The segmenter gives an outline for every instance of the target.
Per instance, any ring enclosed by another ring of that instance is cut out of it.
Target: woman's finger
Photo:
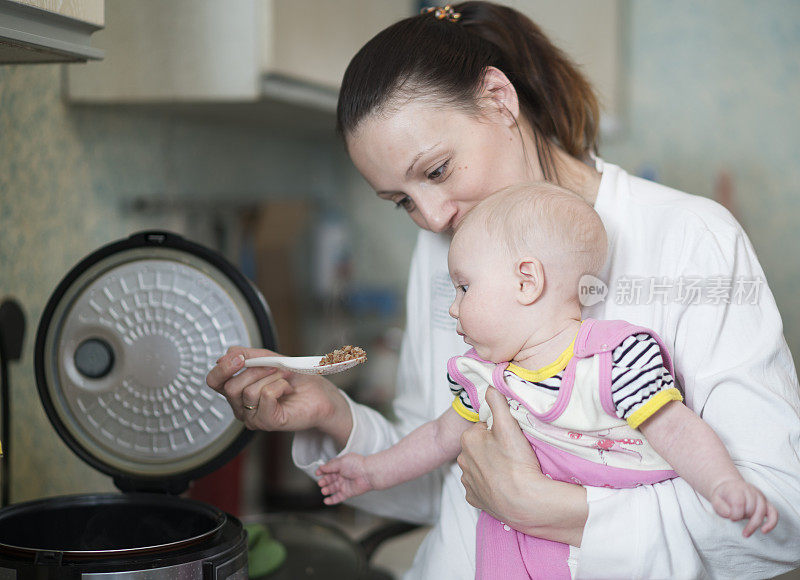
[[[232,346],[217,360],[215,365],[209,372],[206,378],[206,382],[209,387],[220,392],[228,380],[239,371],[243,368],[245,359],[260,356],[273,356],[278,354],[268,349],[244,347],[242,346]]]
[[[457,458],[457,462],[462,471],[461,482],[465,489],[465,500],[471,505],[480,509],[485,507],[484,496],[486,492],[485,488],[491,474],[486,473],[483,468],[492,469],[491,461],[486,462],[485,458],[495,455],[493,446],[495,442],[493,433],[487,427],[486,423],[478,422],[468,428],[461,436],[462,450]]]
[[[244,366],[244,356],[240,354],[235,354],[229,353],[218,359],[217,363],[209,372],[206,378],[206,382],[209,387],[216,391],[221,392],[226,382],[237,372]]]
[[[263,356],[282,356],[281,354],[266,348],[249,347],[239,346],[232,346],[227,350],[225,355],[221,357],[242,355],[246,358],[251,358]]]
[[[249,427],[248,421],[253,419],[259,408],[260,387],[263,381],[269,379],[269,377],[260,377],[253,374],[247,374],[243,373],[231,379],[230,379],[223,390],[223,392],[237,419],[243,422]],[[249,389],[252,394],[249,396],[245,394]]]
[[[493,388],[489,388],[486,393],[486,401],[492,412],[493,424],[490,430],[484,423],[477,423],[465,431],[462,436],[462,450],[456,461],[462,470],[461,481],[465,488],[467,502],[473,506],[483,510],[494,516],[508,513],[508,505],[521,493],[516,482],[519,478],[512,477],[512,473],[521,469],[527,470],[532,478],[541,475],[540,465],[532,448],[522,431],[518,422],[511,414],[507,400],[500,392]]]
[[[461,440],[461,452],[457,458],[457,462],[462,471],[470,471],[475,465],[474,457],[481,454],[487,443],[486,439],[489,434],[486,423],[479,422],[472,425],[462,433]]]
[[[531,449],[530,444],[521,430],[519,422],[513,417],[506,397],[495,388],[491,387],[486,391],[486,400],[492,412],[493,422],[491,429],[493,436],[497,438],[499,444],[504,445],[508,454],[518,459],[525,459],[526,463],[535,462],[538,467],[538,460]]]
[[[225,382],[220,391],[226,398],[231,406],[240,406],[243,392],[245,388],[263,379],[276,373],[276,369],[267,367],[256,367],[254,368],[246,368]]]
[[[490,387],[486,393],[486,400],[492,412],[493,423],[491,429],[494,435],[504,444],[510,444],[519,445],[520,441],[525,447],[530,447],[522,434],[519,424],[516,419],[512,416],[508,401],[504,395],[500,393],[497,389]]]
[[[266,376],[258,377],[253,383],[252,379],[254,374],[249,376],[248,381],[242,389],[240,398],[242,406],[256,408],[259,404],[262,390],[268,388],[277,383],[285,380],[280,374],[275,372],[273,368],[269,370],[273,371]]]
[[[492,412],[493,421],[492,430],[497,426],[501,430],[505,430],[510,423],[519,431],[519,427],[516,421],[511,415],[507,398],[494,388],[489,386],[484,397]]]
[[[281,429],[285,423],[285,418],[282,413],[280,399],[293,390],[289,382],[281,377],[276,380],[269,380],[273,377],[264,377],[265,384],[261,385],[255,411],[249,416],[245,416],[245,425],[251,429],[259,429],[268,431]]]

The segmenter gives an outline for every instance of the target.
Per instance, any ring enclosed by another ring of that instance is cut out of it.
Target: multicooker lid
[[[77,264],[60,283],[43,312],[36,339],[35,367],[38,390],[47,415],[62,439],[86,462],[112,477],[121,490],[181,492],[191,480],[217,469],[241,450],[252,435],[236,420],[224,397],[208,388],[204,378],[218,356],[233,344],[275,348],[275,338],[267,305],[246,278],[220,255],[169,232],[143,232],[100,248]]]

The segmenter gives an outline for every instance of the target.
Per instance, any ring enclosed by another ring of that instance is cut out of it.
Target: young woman
[[[344,77],[339,102],[339,126],[353,162],[378,195],[398,205],[421,229],[412,261],[408,291],[406,335],[402,349],[395,410],[400,422],[393,426],[374,411],[355,404],[326,380],[259,369],[242,370],[243,358],[265,354],[259,349],[232,348],[208,374],[207,384],[225,395],[237,416],[250,428],[297,431],[293,452],[295,461],[310,474],[340,452],[375,453],[388,447],[415,428],[441,414],[453,402],[441,376],[448,359],[464,350],[448,310],[453,297],[447,269],[448,234],[469,209],[488,193],[519,182],[549,180],[575,191],[595,207],[609,235],[609,259],[599,278],[610,288],[606,299],[583,309],[583,318],[627,320],[658,332],[675,358],[675,373],[688,405],[717,431],[744,478],[760,488],[780,514],[780,524],[765,538],[741,538],[741,524],[722,522],[682,479],[622,491],[576,485],[546,479],[501,395],[490,389],[486,396],[495,420],[491,431],[479,422],[464,434],[458,464],[390,490],[371,493],[350,502],[376,513],[433,524],[408,576],[412,578],[470,578],[474,575],[476,511],[466,501],[520,532],[581,548],[574,553],[577,577],[768,577],[800,565],[800,405],[796,372],[782,333],[781,319],[748,238],[730,214],[713,202],[639,179],[596,157],[598,109],[594,93],[578,71],[529,19],[509,8],[483,2],[469,2],[402,20],[377,35],[355,56]],[[677,295],[655,293],[669,283]]]

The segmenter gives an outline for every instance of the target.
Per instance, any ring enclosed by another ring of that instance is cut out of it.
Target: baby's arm
[[[698,492],[711,502],[715,510],[720,516],[736,521],[746,518],[750,520],[742,533],[747,538],[760,526],[763,533],[771,531],[779,520],[776,510],[759,489],[745,481],[734,465],[726,448],[711,427],[681,402],[673,401],[663,407],[638,427],[655,450],[672,466],[674,470]]]
[[[324,499],[325,504],[332,505],[368,491],[384,489],[412,480],[456,458],[460,452],[462,434],[472,423],[463,418],[451,407],[438,418],[421,426],[386,450],[367,456],[351,453],[331,460],[317,470],[316,474],[321,477],[318,482],[324,495],[329,496]]]

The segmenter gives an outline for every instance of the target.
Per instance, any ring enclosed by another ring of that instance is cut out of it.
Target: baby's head
[[[532,255],[543,263],[547,275],[551,270],[561,279],[549,281],[569,288],[569,292],[577,295],[579,278],[585,274],[597,275],[606,260],[607,242],[605,229],[599,216],[591,205],[574,192],[547,181],[509,186],[489,196],[473,208],[460,223],[455,236],[464,235],[483,237],[489,242],[497,243],[503,254],[496,256],[514,259]]]
[[[580,316],[579,281],[584,274],[596,275],[604,265],[607,248],[606,233],[599,216],[589,204],[575,193],[550,183],[542,182],[510,186],[491,195],[471,209],[456,229],[449,252],[450,275],[456,288],[456,298],[449,312],[458,320],[458,329],[470,345],[483,347],[482,358],[496,362],[513,359],[520,336],[529,330],[531,319],[540,324],[563,315],[569,317]]]

